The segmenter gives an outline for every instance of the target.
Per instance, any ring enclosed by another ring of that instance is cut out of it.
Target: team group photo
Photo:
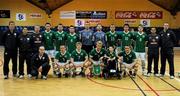
[[[179,10],[180,2],[177,0],[173,1],[165,0],[155,1],[157,0],[141,0],[137,1],[129,0],[103,0],[89,0],[85,1],[81,0],[12,0],[2,0],[2,4],[0,4],[0,29],[0,96],[60,96],[58,95],[67,96],[93,96],[91,95],[100,96],[176,96],[180,96],[180,58],[180,28],[179,24],[180,20]],[[168,6],[174,6],[174,9],[168,9]],[[149,10],[148,6],[155,7]],[[136,8],[130,7],[128,6],[133,6]]]

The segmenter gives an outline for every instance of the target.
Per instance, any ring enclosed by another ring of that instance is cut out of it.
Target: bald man
[[[39,52],[35,54],[34,55],[32,58],[31,62],[32,66],[32,73],[31,73],[33,77],[34,75],[37,80],[38,76],[39,72],[41,72],[41,78],[45,80],[47,79],[47,75],[50,69],[49,60],[48,56],[45,52],[45,47],[44,46],[40,46],[39,48]]]

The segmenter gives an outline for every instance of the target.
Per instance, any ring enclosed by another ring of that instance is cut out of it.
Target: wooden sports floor
[[[177,74],[180,70],[180,49],[179,51],[175,51],[175,64],[176,78],[174,79],[169,79],[168,72],[168,66],[166,67],[167,73],[165,77],[164,78],[160,78],[152,76],[150,77],[146,77],[142,76],[140,71],[139,73],[135,79],[131,79],[130,77],[123,78],[122,80],[115,80],[117,79],[109,80],[105,80],[102,78],[84,78],[80,77],[72,78],[54,78],[52,75],[52,70],[51,70],[47,80],[42,80],[40,79],[36,80],[32,80],[26,79],[28,78],[22,79],[12,78],[11,74],[9,80],[4,80],[3,77],[3,69],[1,65],[0,70],[0,96],[180,96],[180,79],[177,75]],[[0,51],[0,57],[3,58],[3,50],[1,46]],[[10,67],[11,69],[11,65],[10,63]]]

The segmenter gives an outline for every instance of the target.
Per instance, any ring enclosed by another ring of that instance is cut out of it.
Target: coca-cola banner
[[[161,11],[115,11],[115,19],[162,19],[163,17],[163,12]]]

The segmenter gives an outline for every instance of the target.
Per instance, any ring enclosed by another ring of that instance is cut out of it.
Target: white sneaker
[[[162,74],[160,74],[160,77],[164,77],[164,75]]]
[[[174,76],[170,76],[170,79],[174,79],[175,77]]]
[[[22,75],[20,75],[19,78],[22,79],[25,77]]]
[[[142,75],[146,76],[147,75],[146,71],[142,71]]]
[[[47,80],[47,77],[45,76],[43,76],[42,79]]]
[[[159,74],[154,74],[155,77],[159,77]]]
[[[147,77],[150,77],[151,75],[151,73],[149,73],[148,72]]]
[[[30,74],[28,74],[28,78],[31,79],[32,77],[32,75]]]

